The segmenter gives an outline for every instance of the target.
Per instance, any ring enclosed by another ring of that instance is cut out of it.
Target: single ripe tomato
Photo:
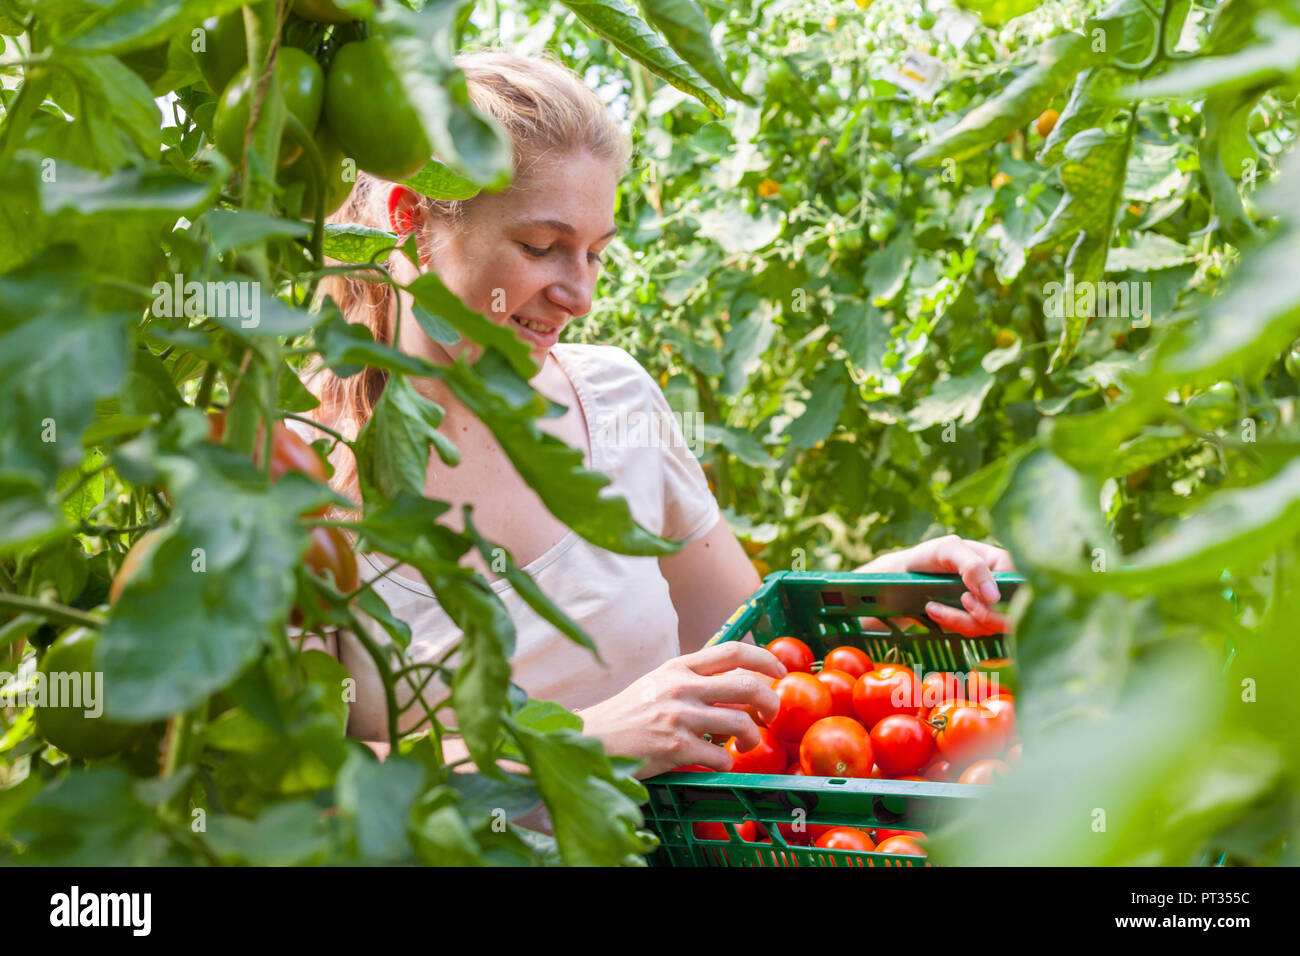
[[[785,771],[786,775],[803,775],[802,768],[797,760],[787,767]]]
[[[1013,744],[1017,739],[1014,707],[1014,703],[1008,696],[1000,695],[986,699],[981,706],[994,715],[994,719],[1002,729],[1006,744]]]
[[[830,716],[819,720],[808,729],[799,746],[799,761],[805,775],[832,777],[870,777],[873,765],[873,748],[870,736],[860,723],[851,718]]]
[[[911,669],[900,665],[885,665],[861,676],[855,685],[853,693],[853,706],[862,723],[869,729],[886,716],[893,714],[909,714],[915,716],[919,714],[921,702],[921,683]]]
[[[777,681],[775,689],[780,699],[780,706],[778,712],[768,725],[778,738],[793,745],[797,745],[809,727],[821,719],[832,715],[833,701],[829,688],[810,673],[794,672]]]
[[[933,755],[934,747],[933,735],[930,726],[915,715],[893,714],[877,722],[870,732],[870,737],[876,762],[889,777],[897,777],[915,774],[929,763]]]
[[[957,765],[966,765],[1002,752],[1005,746],[1005,740],[1002,728],[993,715],[981,706],[968,704],[963,706],[957,706],[948,713],[945,724],[935,735],[935,742],[941,754]]]
[[[1011,770],[1007,763],[997,759],[984,759],[976,762],[967,767],[957,782],[964,784],[990,785],[996,781],[1006,776]]]
[[[867,833],[862,830],[851,827],[834,827],[817,838],[814,843],[816,847],[825,849],[848,850],[870,852],[876,849],[876,845]]]
[[[854,677],[846,672],[838,670],[825,668],[816,675],[817,679],[828,687],[832,696],[832,715],[857,719],[853,708],[852,697],[853,691],[856,681]]]
[[[836,670],[844,672],[852,676],[855,680],[874,668],[869,656],[863,651],[855,647],[845,645],[832,649],[826,656],[823,663],[823,673],[827,670]]]
[[[962,700],[950,701],[939,705],[932,709],[926,719],[931,724],[933,733],[937,735],[939,725],[946,723],[947,718],[953,710],[960,706],[968,706],[969,702]]]
[[[965,685],[955,673],[935,671],[926,675],[922,682],[922,717],[927,717],[939,705],[953,701],[965,699]]]
[[[1008,658],[990,658],[978,662],[973,670],[968,672],[966,682],[966,698],[972,702],[981,703],[986,699],[995,695],[1015,692],[1015,669],[1012,660]]]
[[[304,557],[304,562],[314,575],[321,576],[326,570],[332,574],[334,587],[345,595],[357,590],[359,579],[355,554],[344,533],[338,527],[318,526],[311,529],[311,542]]]
[[[958,775],[952,762],[946,759],[939,759],[932,762],[923,772],[923,777],[932,782],[955,782]]]
[[[765,648],[777,657],[790,673],[798,672],[811,673],[815,658],[812,651],[807,644],[797,638],[791,637],[779,637],[767,644]]]
[[[886,779],[886,775],[881,769],[878,764],[873,763],[872,769],[869,775],[870,779]]]
[[[708,840],[731,841],[731,837],[724,823],[720,822],[696,822],[691,828],[696,839]],[[737,833],[741,840],[748,842],[753,842],[757,835],[757,823],[747,820],[735,825]]]
[[[876,852],[882,853],[926,856],[925,850],[913,838],[905,836],[897,836],[883,841],[877,845]]]
[[[312,446],[282,422],[276,422],[272,430],[271,481],[277,481],[290,471],[300,472],[315,481],[325,483],[328,479],[326,467]],[[209,413],[209,442],[220,442],[224,436],[224,412]],[[254,463],[261,467],[264,431],[260,422],[253,453]]]
[[[749,773],[782,774],[789,762],[786,748],[769,728],[759,727],[760,742],[756,747],[747,751],[740,751],[736,738],[731,737],[724,747],[734,760],[730,773]]]
[[[798,846],[807,846],[811,843],[810,827],[806,824],[778,824],[777,829],[788,844]]]

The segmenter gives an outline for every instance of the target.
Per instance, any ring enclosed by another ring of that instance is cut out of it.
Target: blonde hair
[[[480,51],[458,55],[453,62],[465,75],[470,102],[505,128],[511,141],[514,179],[509,189],[528,188],[528,172],[550,154],[561,155],[584,150],[614,166],[620,178],[626,170],[632,147],[599,98],[572,69],[546,56],[527,57],[499,51]],[[368,420],[387,383],[387,371],[370,367],[345,380],[322,367],[312,371],[306,384],[322,403],[310,415],[352,440]],[[330,276],[321,281],[320,292],[333,298],[348,322],[365,325],[379,342],[392,345],[397,293],[389,284],[357,276]],[[360,171],[348,199],[327,222],[357,224],[388,230],[387,181]],[[423,245],[426,218],[460,227],[473,200],[436,200],[420,195],[415,217],[418,241]],[[336,470],[331,485],[358,501],[356,461],[341,442],[331,457]],[[401,254],[395,251],[386,262],[390,269]]]

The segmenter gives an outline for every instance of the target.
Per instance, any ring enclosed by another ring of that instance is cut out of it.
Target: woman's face
[[[482,194],[469,204],[459,228],[440,222],[432,223],[434,241],[426,247],[421,267],[434,272],[469,308],[510,329],[531,347],[532,357],[540,366],[568,323],[590,311],[594,286],[601,267],[601,254],[616,232],[612,220],[618,179],[610,164],[581,151],[535,165],[528,177],[499,194]],[[456,345],[440,347],[453,362],[469,348],[472,360],[480,350],[463,338]]]

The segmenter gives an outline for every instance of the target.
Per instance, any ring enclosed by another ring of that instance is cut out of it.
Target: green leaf
[[[1196,250],[1156,233],[1140,232],[1133,235],[1131,245],[1126,247],[1114,247],[1109,250],[1105,267],[1105,271],[1151,271],[1169,268],[1192,261],[1196,258]]]
[[[437,443],[451,464],[459,463],[459,450],[437,431],[443,417],[443,408],[418,394],[403,376],[394,376],[390,380],[356,441],[354,452],[359,465],[358,476],[365,500],[387,500],[404,491],[416,496],[424,493],[428,468],[430,444]]]
[[[993,460],[975,472],[954,482],[940,493],[941,498],[956,507],[989,507],[1004,493],[1019,462],[1031,452],[1040,447],[1037,439],[1031,439],[1011,451]]]
[[[695,97],[720,119],[726,114],[724,103],[718,99],[716,92],[700,74],[674,51],[636,12],[626,0],[561,0],[581,21],[627,56],[642,64],[678,89]]]
[[[62,38],[62,44],[81,53],[116,53],[152,46],[178,33],[187,33],[206,17],[224,14],[241,7],[240,0],[117,0],[89,16],[76,28]]]
[[[710,36],[712,25],[707,16],[695,0],[640,0],[645,19],[661,32],[671,47],[706,80],[726,96],[754,105],[754,101],[743,92],[731,77],[722,59],[713,46]]]
[[[358,373],[368,366],[402,374],[437,375],[439,367],[376,341],[368,327],[346,321],[335,308],[316,328],[316,343],[324,363],[338,376],[347,378]]]
[[[212,248],[219,256],[231,250],[261,243],[270,238],[304,238],[312,235],[309,224],[295,220],[288,220],[247,209],[233,209],[218,207],[208,211],[200,220],[206,227],[211,237]],[[327,224],[327,234],[330,228],[334,224]]]
[[[756,216],[749,215],[738,200],[709,207],[698,214],[699,227],[698,234],[717,242],[726,253],[753,253],[767,247],[782,233],[782,221],[780,213],[769,205],[761,208]]]
[[[401,182],[425,196],[437,200],[467,200],[479,194],[481,188],[470,180],[459,175],[438,159],[432,159],[413,176]]]
[[[59,59],[60,68],[54,72],[49,95],[74,117],[72,122],[46,114],[34,122],[26,146],[58,160],[55,181],[63,179],[66,162],[75,176],[79,166],[107,174],[127,164],[142,165],[154,159],[161,149],[160,116],[151,91],[140,77],[113,56],[76,56]],[[131,181],[141,176],[139,169],[121,172],[122,188],[129,198]],[[176,176],[176,171],[160,171],[155,167],[146,173]]]
[[[1195,58],[1162,74],[1132,85],[1121,92],[1131,98],[1194,96],[1209,92],[1226,92],[1279,83],[1300,69],[1300,26],[1290,23],[1275,15],[1265,14],[1259,19],[1259,42],[1227,55]]]
[[[510,717],[506,724],[532,770],[534,781],[547,807],[559,850],[566,865],[594,866],[645,865],[642,856],[655,845],[640,832],[643,820],[639,806],[649,798],[644,788],[629,776],[620,776],[613,770],[600,742],[567,728],[544,733],[527,727]]]
[[[417,304],[470,340],[482,346],[494,349],[507,359],[516,373],[529,379],[537,373],[537,366],[531,356],[529,347],[506,325],[495,322],[465,306],[456,295],[447,288],[436,274],[428,271],[406,287]]]
[[[1052,38],[1040,48],[1036,63],[1023,72],[996,96],[981,103],[962,117],[957,123],[908,156],[908,163],[921,167],[939,166],[946,158],[959,162],[986,150],[1036,117],[1074,78],[1079,71],[1089,65],[1093,55],[1087,38],[1080,34],[1066,33]]]
[[[398,238],[395,234],[379,229],[352,223],[326,223],[323,249],[326,257],[348,263],[366,263],[375,260],[381,253],[385,253],[398,245]]]
[[[918,431],[941,423],[952,422],[965,425],[973,422],[982,407],[986,397],[996,381],[995,377],[983,369],[979,368],[963,376],[947,378],[937,383],[926,397],[917,401],[907,416],[909,431]]]
[[[307,545],[307,534],[298,524],[291,496],[292,484],[276,486],[267,494],[253,494],[210,471],[205,474],[190,460],[162,463],[172,471],[167,482],[181,515],[180,523],[160,540],[123,591],[104,630],[101,646],[106,694],[105,711],[123,722],[144,722],[192,708],[205,697],[232,682],[270,642],[271,627],[283,626],[293,588],[293,569]],[[178,630],[177,620],[189,622]]]
[[[706,423],[696,427],[696,433],[700,440],[707,444],[720,444],[743,463],[749,466],[759,468],[772,468],[776,466],[776,460],[770,455],[761,441],[753,434],[737,428]]]
[[[846,389],[842,365],[832,362],[825,365],[809,385],[810,394],[804,413],[790,424],[787,430],[791,449],[811,448],[829,436],[834,429],[844,404]]]
[[[271,805],[251,820],[227,814],[211,814],[202,839],[223,865],[277,866],[281,867],[319,864],[324,862],[330,845],[329,835],[320,815],[320,809],[312,800],[298,800]]]
[[[958,0],[958,6],[976,13],[984,23],[997,26],[1039,7],[1041,0]]]
[[[412,810],[423,786],[423,770],[417,761],[393,754],[380,764],[353,751],[340,771],[336,788],[339,809],[354,830],[359,856],[369,863],[400,863],[410,861],[413,856],[408,835]]]

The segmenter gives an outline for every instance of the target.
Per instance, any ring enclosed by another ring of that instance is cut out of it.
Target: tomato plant
[[[93,710],[102,709],[102,697],[94,707],[88,696],[94,693],[89,678],[99,672],[96,651],[99,642],[98,635],[86,629],[77,629],[64,635],[44,653],[39,670],[46,683],[47,693],[57,694],[56,687],[80,689],[79,699],[68,702],[49,701],[34,706],[37,731],[49,742],[72,757],[101,758],[121,751],[140,737],[143,728],[114,722],[95,715],[88,716]]]
[[[309,134],[315,130],[321,113],[325,87],[324,74],[315,59],[306,52],[293,47],[282,47],[276,56],[276,78],[287,109]],[[243,157],[245,136],[250,120],[251,103],[255,95],[253,75],[246,65],[237,71],[226,86],[219,99],[213,123],[216,145],[233,163],[238,164]],[[280,163],[289,163],[300,154],[302,148],[286,136],[280,152]]]

